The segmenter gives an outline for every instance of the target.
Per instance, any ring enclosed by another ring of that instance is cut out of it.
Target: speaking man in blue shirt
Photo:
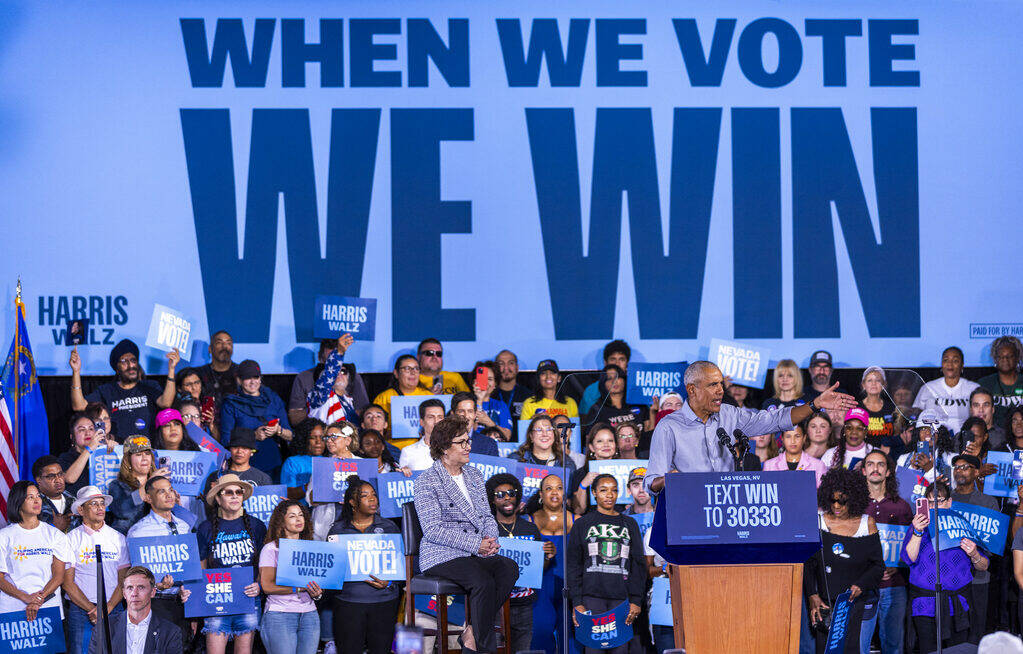
[[[684,383],[689,397],[680,409],[666,416],[657,424],[652,439],[649,460],[644,483],[649,492],[660,492],[664,486],[664,475],[670,471],[687,472],[729,471],[734,469],[733,453],[720,443],[717,434],[719,428],[723,428],[731,439],[736,428],[750,437],[789,429],[822,408],[845,411],[856,405],[854,397],[836,391],[837,383],[818,395],[810,404],[757,411],[721,403],[724,392],[722,373],[714,363],[707,361],[696,361],[689,365],[684,374]]]

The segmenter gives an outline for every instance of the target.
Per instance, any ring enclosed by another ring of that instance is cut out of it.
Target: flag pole
[[[14,400],[12,421],[13,431],[13,452],[15,465],[20,469],[19,454],[20,428],[19,421],[20,416],[18,407],[20,392],[20,324],[22,300],[22,287],[20,276],[17,281],[15,303],[16,307],[14,348],[13,369],[14,388],[9,390],[13,395]]]

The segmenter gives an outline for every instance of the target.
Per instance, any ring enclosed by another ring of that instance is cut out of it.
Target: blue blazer
[[[477,468],[466,464],[462,470],[467,489],[472,502],[468,501],[440,461],[435,461],[432,466],[423,472],[414,482],[414,502],[423,533],[419,548],[420,554],[419,559],[420,569],[425,572],[432,567],[459,557],[477,555],[483,537],[498,537],[498,526],[490,510],[482,474]]]
[[[178,625],[164,620],[153,614],[151,620],[147,637],[144,646],[144,653],[149,654],[182,654],[182,632]],[[116,616],[110,618],[111,652],[105,654],[125,654],[127,649],[126,631],[127,611],[123,611]],[[91,654],[105,653],[106,648],[101,630],[93,629],[88,651]]]

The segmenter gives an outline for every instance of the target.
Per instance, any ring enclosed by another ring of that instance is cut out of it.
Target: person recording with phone
[[[662,490],[665,482],[664,477],[669,471],[690,472],[728,471],[735,470],[735,451],[719,442],[718,430],[723,429],[730,438],[737,429],[747,435],[754,435],[788,430],[817,411],[823,409],[846,411],[856,405],[853,397],[836,391],[837,383],[822,392],[811,402],[800,406],[758,411],[742,409],[721,402],[724,395],[723,374],[713,362],[696,360],[687,367],[683,379],[688,396],[680,409],[664,417],[656,426],[651,443],[649,464],[644,482],[648,492],[656,493]]]
[[[942,480],[929,485],[926,494],[926,503],[918,502],[917,511],[903,545],[901,559],[909,568],[909,590],[910,608],[921,651],[930,652],[937,649],[935,609],[941,610],[942,640],[946,647],[966,642],[969,636],[971,601],[968,597],[975,571],[988,570],[989,560],[972,540],[963,537],[957,547],[941,550],[940,556],[941,566],[940,579],[945,600],[939,604],[935,599],[936,559],[934,544],[929,532],[933,502],[941,510],[950,510],[952,501],[949,485]]]
[[[230,438],[235,427],[242,427],[253,430],[258,446],[257,452],[252,458],[252,465],[268,474],[274,481],[278,480],[282,464],[281,442],[289,442],[293,436],[284,403],[279,396],[263,384],[259,364],[252,360],[243,360],[237,367],[238,392],[224,398],[221,410],[220,429],[224,445],[230,447]]]
[[[815,634],[817,653],[823,652],[830,625],[830,616],[840,595],[849,590],[850,609],[845,651],[869,654],[871,637],[877,621],[878,590],[884,571],[884,556],[875,521],[866,511],[870,503],[867,480],[861,473],[839,467],[830,470],[824,475],[817,493],[817,501],[821,514],[819,520],[822,550],[807,561],[804,577],[804,594],[807,599],[810,623]]]
[[[501,440],[506,442],[511,440],[512,417],[510,407],[502,400],[492,396],[497,387],[497,380],[500,374],[497,364],[493,361],[481,361],[474,366],[475,374],[473,389],[478,405],[476,420],[478,433],[487,428],[497,428],[501,435]]]

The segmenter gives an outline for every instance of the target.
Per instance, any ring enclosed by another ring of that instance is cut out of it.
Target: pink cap
[[[854,420],[860,421],[865,427],[869,425],[869,415],[865,409],[861,407],[854,407],[847,412],[845,416],[845,421]],[[159,416],[158,418],[158,425],[159,423]]]
[[[162,410],[157,414],[155,424],[158,429],[174,420],[184,423],[181,413],[176,409],[168,408]]]

